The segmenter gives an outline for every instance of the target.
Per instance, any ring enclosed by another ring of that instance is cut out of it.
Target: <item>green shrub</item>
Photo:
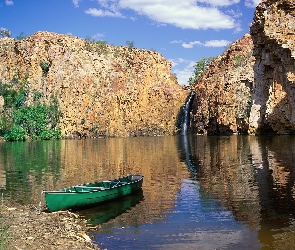
[[[0,28],[0,36],[1,38],[8,37],[8,38],[12,36],[11,30],[10,32],[8,29],[4,28]]]
[[[0,136],[4,136],[4,135],[13,125],[11,118],[5,114],[2,114],[0,117]]]
[[[16,90],[13,90],[10,85],[0,83],[0,95],[2,95],[4,99],[4,106],[7,107],[12,107],[14,104],[15,97],[18,95]]]
[[[24,141],[26,138],[26,132],[21,126],[15,125],[14,125],[8,132],[4,134],[4,139],[8,141]]]
[[[42,93],[38,91],[34,91],[33,94],[33,101],[35,102],[39,102],[40,98],[44,95]]]
[[[90,52],[95,52],[99,54],[103,54],[107,55],[108,53],[107,45],[107,41],[101,40],[96,41],[95,38],[92,38],[88,36],[84,39],[85,41],[85,49]]]
[[[234,58],[235,62],[234,60],[234,64],[236,67],[241,66],[244,58],[242,56],[238,55],[237,54]]]
[[[39,138],[43,140],[58,139],[62,138],[61,137],[61,131],[59,129],[55,130],[51,130],[47,129],[47,130],[42,131],[40,134]]]
[[[127,39],[126,44],[130,50],[131,49],[134,48],[134,41],[130,41],[128,40]]]
[[[28,94],[27,81],[26,79],[19,83],[17,77],[14,77],[9,84],[3,84],[0,79],[0,95],[4,97],[4,104],[0,119],[0,136],[4,137],[5,140],[12,141],[24,140],[28,137],[32,139],[49,139],[54,138],[58,139],[61,138],[61,132],[57,127],[61,113],[59,109],[58,101],[56,97],[52,95],[50,99],[50,105],[41,104],[42,93],[38,91],[33,91],[33,97],[34,105],[26,106],[26,99]],[[14,90],[18,88],[18,91]]]
[[[27,38],[26,34],[23,32],[22,32],[17,36],[16,37],[17,40],[21,40]]]
[[[16,107],[18,108],[24,105],[25,104],[27,92],[25,90],[21,90],[19,94],[15,96],[13,101],[15,106]]]
[[[61,111],[59,109],[58,101],[56,97],[53,94],[50,98],[50,104],[47,109],[47,118],[51,128],[56,128],[59,121],[59,119],[61,115]]]
[[[43,131],[47,129],[47,107],[44,105],[37,104],[39,105],[33,106],[29,106],[23,107],[14,111],[13,114],[13,118],[14,124],[19,125],[24,128],[27,133],[31,138],[35,138],[39,136]]]
[[[36,138],[45,139],[49,139],[54,138],[58,139],[61,138],[61,133],[56,127],[59,117],[60,113],[57,107],[53,105],[49,106],[39,104],[34,106],[29,106],[23,107],[14,111],[13,116],[13,120],[14,124],[21,126],[25,131],[28,136],[33,139],[38,139]]]
[[[12,84],[3,84],[0,80],[0,95],[2,95],[4,99],[4,106],[7,107],[11,107],[15,106],[18,107],[23,106],[26,100],[27,92],[26,89],[25,91],[22,85],[26,85],[24,84],[26,83],[22,82],[18,85],[21,85],[21,90],[18,92],[14,89]],[[14,84],[18,84],[18,82],[14,82],[19,80],[15,79],[17,78],[13,78],[12,83]]]
[[[42,70],[43,74],[43,75],[47,76],[48,73],[50,68],[50,63],[45,61],[46,60],[41,60],[40,62],[40,66]]]
[[[193,76],[190,77],[188,81],[189,85],[191,85],[195,84],[200,77],[207,69],[214,58],[215,57],[204,57],[195,63],[194,67],[194,71]]]

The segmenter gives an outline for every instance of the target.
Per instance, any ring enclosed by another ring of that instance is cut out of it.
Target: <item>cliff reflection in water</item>
[[[190,242],[200,242],[199,238],[193,238],[197,230],[202,230],[197,237],[213,234],[206,227],[206,220],[202,221],[206,214],[205,206],[209,204],[222,216],[226,212],[229,225],[236,223],[246,226],[247,232],[257,232],[257,243],[274,249],[285,241],[290,243],[295,230],[295,173],[294,169],[295,149],[295,136],[289,136],[203,136],[177,136],[122,138],[114,138],[86,140],[39,141],[15,143],[0,143],[0,157],[1,189],[5,197],[11,197],[19,202],[38,204],[41,190],[45,189],[50,190],[81,183],[114,178],[131,173],[139,173],[144,175],[143,196],[136,204],[132,205],[123,211],[101,226],[110,233],[123,225],[133,227],[137,234],[141,235],[144,225],[164,225],[182,213],[184,219],[173,221],[174,231],[170,235],[179,235],[179,223],[184,223],[180,229]],[[216,226],[216,231],[225,229],[215,222],[221,219],[213,216],[208,220]],[[239,236],[244,242],[250,239],[243,236],[244,231],[239,231]],[[229,232],[238,232],[229,226]],[[197,220],[189,224],[191,218]],[[172,230],[171,224],[166,225]],[[191,210],[177,210],[187,208]],[[229,233],[227,237],[234,236]],[[176,237],[175,242],[180,240]]]
[[[145,199],[151,202],[157,202],[158,206],[151,208],[143,208],[148,214],[157,216],[139,216],[139,223],[161,219],[165,215],[164,211],[174,206],[174,199],[175,195],[179,190],[185,164],[180,162],[175,145],[175,137],[169,136],[167,137],[147,137],[125,138],[112,138],[92,140],[82,140],[38,141],[15,143],[0,143],[0,166],[2,166],[6,181],[6,185],[2,190],[5,196],[12,197],[21,203],[28,203],[38,204],[42,190],[53,190],[62,188],[80,183],[90,182],[98,180],[112,179],[131,173],[139,173],[145,176],[143,185],[145,189],[144,195]]]
[[[251,230],[257,230],[259,242],[272,248],[277,249],[284,239],[288,241],[289,246],[295,247],[295,240],[290,241],[292,235],[294,235],[295,229],[294,223],[295,217],[295,171],[294,167],[295,151],[295,136],[263,136],[259,137],[251,136],[231,136],[217,137],[203,136],[191,137],[191,148],[189,152],[186,149],[185,160],[190,165],[192,161],[196,163],[196,173],[193,174],[199,182],[202,189],[216,198],[221,199],[219,205],[226,207],[231,211],[237,220],[248,224]],[[189,154],[191,159],[189,161],[187,154]],[[189,165],[189,169],[193,168]]]

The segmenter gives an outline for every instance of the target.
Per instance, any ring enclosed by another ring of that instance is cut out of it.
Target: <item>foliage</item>
[[[39,105],[29,106],[23,107],[14,111],[13,118],[14,124],[21,126],[25,131],[27,135],[34,139],[35,138],[47,139],[54,138],[60,138],[59,134],[61,133],[54,129],[57,124],[57,114],[58,114],[53,106],[49,106],[42,104],[37,104]],[[48,129],[51,127],[53,129]]]
[[[50,67],[50,63],[45,61],[46,60],[41,60],[40,62],[40,66],[42,70],[44,76],[46,76],[48,74]]]
[[[13,118],[14,124],[21,126],[28,134],[29,136],[33,138],[37,138],[46,127],[47,123],[46,118],[46,106],[44,105],[39,105],[41,104],[34,106],[22,107],[19,109],[14,110],[13,114]]]
[[[238,55],[237,54],[234,58],[235,62],[234,63],[235,66],[241,66],[243,58],[242,56]]]
[[[39,138],[43,140],[48,140],[54,138],[56,139],[60,139],[61,137],[61,131],[57,129],[58,130],[52,130],[46,129],[44,130],[40,133]]]
[[[131,49],[134,48],[134,41],[130,41],[128,40],[127,39],[126,44],[130,50]]]
[[[59,109],[58,101],[56,97],[53,94],[50,98],[50,104],[47,108],[47,119],[51,128],[54,129],[57,127],[59,120],[59,119],[61,115],[61,111]]]
[[[24,129],[20,126],[16,125],[12,125],[14,126],[4,134],[4,139],[7,141],[24,141],[26,138],[26,133]]]
[[[194,71],[193,76],[190,77],[188,81],[190,85],[191,85],[195,84],[200,77],[206,70],[209,66],[211,62],[214,58],[215,57],[204,57],[199,60],[199,62],[198,60],[194,66]]]
[[[96,52],[100,54],[104,53],[105,55],[107,52],[107,41],[101,40],[96,41],[94,38],[88,36],[84,39],[86,43],[85,45],[85,49],[88,51],[92,52]]]
[[[17,92],[13,89],[11,89],[9,85],[4,84],[3,86],[1,83],[0,88],[0,95],[2,95],[4,99],[4,105],[7,107],[12,107],[14,103],[15,97],[17,96]]]
[[[27,91],[26,90],[22,90],[15,96],[14,100],[14,104],[16,107],[17,108],[18,108],[24,105],[26,100]]]
[[[25,39],[27,37],[24,32],[21,32],[20,35],[16,36],[16,39],[19,40]]]
[[[2,28],[0,30],[0,37],[5,38],[3,37],[8,37],[8,38],[12,36],[11,30],[10,32],[8,29]]]
[[[13,123],[10,116],[6,114],[2,114],[1,116],[0,114],[0,136],[4,136],[4,135],[13,125]]]
[[[38,102],[42,96],[43,96],[41,92],[37,91],[34,91],[33,94],[33,100],[34,102]]]
[[[52,95],[50,99],[50,104],[48,105],[41,103],[42,92],[33,91],[33,95],[34,105],[26,105],[26,99],[28,95],[28,89],[26,89],[26,84],[23,82],[16,84],[17,79],[15,77],[10,84],[3,84],[0,80],[0,95],[4,97],[4,105],[2,113],[0,117],[0,136],[3,136],[5,140],[14,141],[25,140],[26,138],[37,139],[42,139],[61,138],[61,132],[57,127],[61,113],[59,109],[57,97]],[[18,91],[16,86],[20,88]]]
[[[86,43],[94,43],[95,42],[95,38],[87,36],[86,36],[84,40],[85,40]]]
[[[107,41],[101,40],[97,41],[95,43],[97,47],[102,48],[106,47],[107,43]]]
[[[12,107],[14,106],[19,107],[23,105],[24,105],[26,99],[27,91],[24,89],[26,85],[26,79],[20,83],[18,83],[18,79],[15,77],[14,77],[11,82],[11,84],[3,84],[0,80],[0,95],[3,96],[4,100],[4,105],[7,107]],[[20,91],[18,92],[14,89],[13,85],[19,85],[20,89]]]

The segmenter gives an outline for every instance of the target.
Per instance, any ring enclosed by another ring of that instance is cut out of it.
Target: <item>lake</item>
[[[41,190],[51,190],[82,183],[115,178],[132,173],[145,175],[142,190],[121,200],[113,201],[103,205],[80,211],[79,214],[87,219],[91,230],[90,234],[94,241],[103,249],[264,249],[295,249],[295,172],[294,168],[295,156],[295,136],[288,135],[274,136],[201,136],[192,135],[188,136],[174,136],[94,139],[18,142],[0,142],[0,187],[4,200],[12,198],[21,204],[38,204],[41,199],[44,205],[44,198],[41,194]]]

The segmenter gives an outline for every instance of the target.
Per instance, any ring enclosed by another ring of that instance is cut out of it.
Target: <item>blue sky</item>
[[[145,49],[152,49],[162,54],[165,58],[173,63],[172,72],[177,76],[179,84],[187,84],[188,79],[193,73],[193,65],[203,57],[213,57],[221,54],[229,44],[242,37],[245,33],[249,33],[249,28],[254,16],[255,7],[261,0],[0,0],[0,29],[10,30],[14,39],[22,32],[27,36],[39,31],[47,31],[76,36],[81,38],[92,37],[98,40],[103,40],[112,45],[127,45],[126,41],[134,42],[134,47]]]

